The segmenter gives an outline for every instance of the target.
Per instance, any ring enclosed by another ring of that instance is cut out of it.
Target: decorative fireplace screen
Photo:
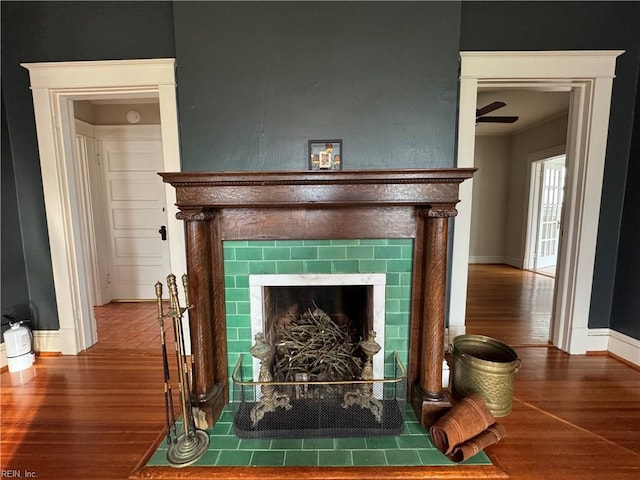
[[[406,400],[406,372],[398,355],[394,352],[394,374],[393,378],[343,381],[249,381],[240,356],[232,375],[233,386],[234,430],[239,438],[288,438],[398,435],[403,431]]]

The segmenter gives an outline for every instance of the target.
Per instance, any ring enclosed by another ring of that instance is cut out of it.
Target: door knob
[[[166,241],[167,237],[167,233],[166,226],[162,225],[158,231],[160,234],[162,240],[165,241]]]

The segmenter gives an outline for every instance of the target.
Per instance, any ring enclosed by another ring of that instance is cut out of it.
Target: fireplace
[[[229,397],[230,360],[227,339],[227,300],[225,296],[224,242],[245,241],[337,241],[393,239],[413,241],[410,285],[407,366],[408,397],[422,425],[428,426],[450,405],[441,383],[445,320],[445,300],[449,217],[455,216],[459,183],[472,176],[473,169],[429,169],[425,170],[376,170],[329,172],[231,172],[209,173],[162,173],[163,180],[176,188],[179,216],[185,223],[192,325],[192,346],[197,407],[203,411],[210,426],[214,424]]]

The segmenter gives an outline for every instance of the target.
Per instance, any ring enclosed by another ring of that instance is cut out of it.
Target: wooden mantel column
[[[212,265],[214,221],[217,215],[213,211],[201,209],[183,209],[175,216],[185,223],[187,258],[188,289],[189,299],[192,307],[189,312],[192,354],[195,363],[194,374],[195,406],[202,412],[208,425],[212,425],[215,421],[224,405],[224,390],[216,378],[215,365],[214,339],[215,335],[213,318],[215,314],[214,291],[213,286],[214,282]]]
[[[424,223],[424,254],[422,260],[423,264],[425,293],[422,297],[421,339],[420,366],[418,385],[412,390],[413,394],[412,403],[422,425],[430,427],[451,405],[450,401],[442,387],[442,368],[446,311],[446,285],[449,217],[455,216],[457,212],[453,204],[419,210],[419,216]]]

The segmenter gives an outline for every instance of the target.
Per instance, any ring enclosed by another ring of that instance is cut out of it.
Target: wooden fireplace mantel
[[[160,173],[164,181],[176,187],[178,218],[185,221],[189,298],[192,305],[191,316],[192,350],[197,407],[205,412],[209,427],[214,424],[228,398],[228,377],[222,241],[226,240],[414,238],[413,282],[412,286],[408,372],[409,398],[422,424],[428,427],[448,405],[441,384],[445,321],[445,303],[449,217],[455,216],[460,182],[472,177],[474,169],[412,169],[408,170],[376,170],[317,172],[307,171],[265,172]]]

